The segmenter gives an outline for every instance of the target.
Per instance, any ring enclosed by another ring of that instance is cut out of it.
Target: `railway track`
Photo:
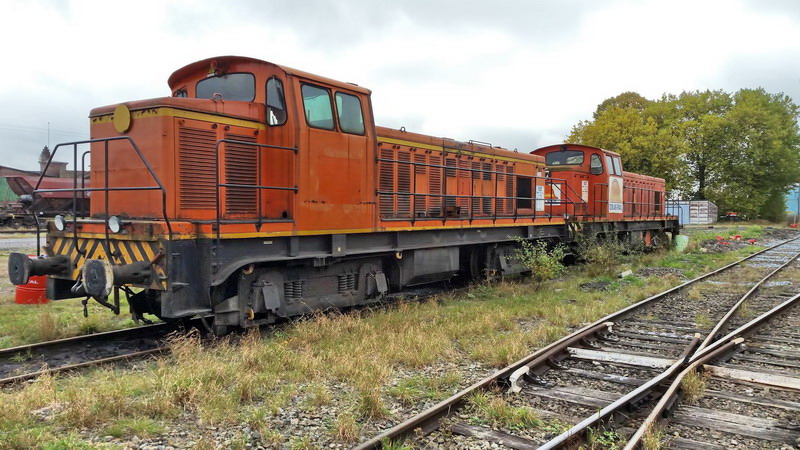
[[[513,448],[549,448],[581,446],[642,446],[642,439],[668,441],[673,448],[699,448],[742,447],[800,444],[800,427],[793,429],[788,417],[800,418],[800,386],[792,385],[800,380],[800,337],[794,334],[800,324],[800,308],[794,308],[800,297],[800,283],[792,282],[800,268],[800,240],[795,239],[779,244],[645,300],[595,322],[509,366],[357,447],[362,449],[383,447],[385,443],[412,438],[415,446],[435,448],[448,441],[445,447],[472,448],[494,443]],[[494,401],[531,411],[548,426],[505,427],[487,415],[482,405]],[[710,393],[717,396],[702,397],[709,407],[687,405],[680,402],[680,381],[713,363]],[[723,445],[703,436],[727,433],[738,424],[716,427],[717,423],[740,418],[746,425],[748,417],[766,414],[737,438]],[[722,406],[734,401],[740,404],[758,388],[761,400],[757,407],[733,417]],[[763,385],[763,380],[783,379],[786,385]],[[767,400],[776,389],[781,393],[774,405]],[[756,377],[748,381],[732,378],[733,374]],[[661,409],[652,409],[660,399]],[[762,326],[772,320],[775,326]],[[747,367],[737,372],[736,365]],[[665,417],[673,418],[667,425]]]
[[[4,349],[0,349],[0,385],[7,385],[32,379],[47,373],[57,373],[157,354],[167,351],[165,340],[168,334],[176,330],[175,326],[164,323],[159,323],[132,328],[105,332],[50,341]]]
[[[0,387],[36,378],[42,375],[71,371],[99,365],[168,353],[169,349],[167,339],[170,334],[182,329],[198,328],[202,333],[209,332],[207,325],[198,318],[183,322],[180,326],[172,324],[162,323],[67,338],[8,348],[0,349]],[[399,299],[426,299],[446,291],[457,292],[466,289],[462,287],[449,287],[439,286],[408,290],[392,294],[386,297],[383,306],[390,307]],[[273,328],[289,325],[291,321],[268,325]]]

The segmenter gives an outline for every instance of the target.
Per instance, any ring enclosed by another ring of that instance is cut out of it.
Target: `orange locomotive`
[[[22,254],[11,255],[8,273],[15,284],[24,284],[30,276],[48,274],[48,295],[51,299],[91,297],[119,313],[119,291],[126,292],[135,319],[149,312],[167,320],[213,313],[215,332],[224,332],[233,326],[251,326],[321,308],[362,304],[408,287],[463,276],[522,273],[525,269],[516,257],[515,238],[570,242],[577,227],[594,234],[613,232],[644,237],[677,231],[677,220],[663,215],[663,193],[648,206],[653,214],[601,214],[588,206],[615,194],[614,187],[585,198],[575,194],[572,179],[546,177],[546,170],[560,170],[539,154],[523,154],[477,142],[462,142],[379,127],[374,124],[369,89],[249,58],[227,56],[196,62],[176,71],[169,79],[172,97],[129,102],[91,110],[91,141],[58,145],[52,153],[70,151],[77,162],[82,144],[90,145],[91,186],[68,189],[76,200],[92,198],[89,217],[59,217],[48,223],[45,255],[33,260]],[[53,191],[37,188],[34,196]]]

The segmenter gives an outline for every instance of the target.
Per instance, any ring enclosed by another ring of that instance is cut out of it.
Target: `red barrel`
[[[46,295],[46,276],[31,276],[28,283],[24,285],[20,285],[16,286],[15,299],[15,303],[20,304],[43,304],[48,302]],[[35,258],[32,254],[28,256]]]

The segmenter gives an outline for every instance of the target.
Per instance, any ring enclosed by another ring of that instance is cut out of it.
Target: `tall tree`
[[[607,99],[600,103],[593,115],[593,119],[597,119],[605,110],[615,107],[626,109],[633,109],[641,111],[648,107],[652,102],[634,91],[628,91]]]
[[[599,106],[594,121],[582,121],[574,126],[567,141],[604,148],[621,154],[625,170],[666,178],[669,190],[688,184],[684,175],[683,162],[675,157],[682,152],[680,140],[672,128],[660,126],[659,121],[647,112],[653,106],[653,102],[645,99],[636,93],[628,92],[606,100]]]

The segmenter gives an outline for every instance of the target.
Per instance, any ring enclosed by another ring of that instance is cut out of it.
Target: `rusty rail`
[[[749,335],[773,318],[797,304],[800,299],[800,293],[789,299],[735,330],[704,349],[697,352],[689,360],[690,364],[677,376],[643,423],[637,430],[626,445],[625,450],[632,450],[641,446],[641,441],[647,433],[674,404],[682,381],[688,374],[697,370],[705,364],[725,353],[731,348],[739,345],[745,341],[744,337]]]
[[[616,320],[650,303],[661,299],[688,286],[725,271],[761,254],[798,239],[800,237],[776,244],[715,270],[702,275],[608,315],[551,344],[479,381],[428,409],[358,445],[353,449],[362,450],[383,448],[384,443],[401,439],[412,434],[417,430],[426,435],[439,428],[439,420],[462,407],[465,400],[472,393],[489,387],[504,379],[511,381],[510,377],[520,370],[515,380],[529,372],[537,365],[546,364],[556,355],[564,351],[573,344],[607,327]]]

